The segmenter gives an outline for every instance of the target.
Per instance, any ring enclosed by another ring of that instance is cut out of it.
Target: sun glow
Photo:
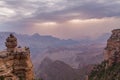
[[[58,24],[55,22],[45,22],[43,23],[35,23],[36,26],[54,26]]]
[[[78,19],[74,19],[67,21],[70,23],[87,23],[98,22],[106,20],[104,19],[84,19],[86,20]]]

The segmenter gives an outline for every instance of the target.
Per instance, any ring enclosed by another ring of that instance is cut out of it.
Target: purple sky
[[[0,31],[9,31],[21,33],[31,34],[35,33],[39,33],[42,35],[50,35],[61,38],[67,39],[69,38],[74,39],[78,39],[85,36],[94,37],[101,35],[101,34],[110,32],[113,29],[120,28],[120,0],[0,0]]]

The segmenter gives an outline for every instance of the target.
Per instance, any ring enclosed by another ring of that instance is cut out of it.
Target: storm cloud
[[[46,21],[51,20],[63,21],[68,19],[78,18],[82,19],[95,18],[114,17],[119,17],[120,15],[120,8],[119,10],[120,5],[120,1],[118,0],[113,1],[113,0],[81,0],[33,0],[35,1],[31,0],[1,0],[0,3],[1,9],[0,11],[4,13],[4,11],[2,9],[10,10],[8,11],[8,15],[3,14],[0,14],[0,18],[4,16],[5,17],[9,19],[11,18],[21,19],[28,18],[36,20]],[[7,14],[7,11],[6,12]]]
[[[81,20],[85,21],[94,20],[101,20],[106,19],[110,22],[109,17],[111,20],[111,17],[114,21],[119,20],[120,16],[120,0],[0,0],[0,29],[6,31],[16,31],[18,28],[20,31],[24,30],[28,30],[29,28],[29,31],[35,27],[35,25],[39,23],[39,28],[40,30],[44,35],[48,27],[45,30],[45,26],[40,24],[48,24],[47,25],[49,26],[55,24],[56,24],[53,31],[53,27],[51,31],[52,31],[51,35],[55,35],[59,36],[57,33],[55,34],[56,30],[57,30],[62,27],[63,32],[65,29],[66,31],[66,26],[71,26],[68,22],[73,21],[78,21],[78,25],[74,24],[71,25],[74,26],[88,26],[85,24],[79,24],[81,21]],[[119,24],[114,22],[113,24],[114,28],[117,28]],[[99,23],[103,24],[101,26],[105,27],[102,22]],[[94,23],[91,23],[93,26],[94,29]],[[41,33],[37,30],[33,30],[36,31],[39,33]],[[98,21],[95,21],[95,25],[96,23]],[[47,33],[46,34],[50,34],[50,33],[51,32]],[[61,35],[63,34],[58,33]],[[114,26],[118,25],[117,26],[117,27]]]

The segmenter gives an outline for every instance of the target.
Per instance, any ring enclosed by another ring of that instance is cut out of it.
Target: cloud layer
[[[87,29],[92,28],[86,24],[90,24],[94,27],[93,28],[99,24],[103,27],[100,28],[106,27],[102,24],[106,24],[103,22],[99,22],[105,20],[103,21],[111,22],[111,25],[114,27],[109,27],[110,29],[117,28],[118,28],[119,23],[116,22],[116,25],[115,22],[115,21],[119,20],[120,16],[120,0],[79,0],[0,0],[0,26],[1,31],[15,31],[19,29],[18,33],[24,30],[29,30],[28,34],[29,33],[33,33],[37,31],[38,32],[42,34],[49,34],[60,37],[59,35],[64,35],[56,32],[60,31],[57,29],[62,29],[64,34],[66,29],[70,30],[67,32],[72,32],[72,30],[74,34],[68,36],[74,36],[75,38],[77,31],[76,33],[73,31],[76,31],[82,28],[79,26],[87,26],[83,28],[87,30]],[[74,29],[72,29],[70,28],[73,27],[74,25]],[[62,36],[61,37],[66,37],[69,35],[65,36]],[[75,26],[77,26],[80,28],[76,28]],[[38,28],[39,26],[39,30],[35,30]],[[95,21],[90,21],[90,20],[94,20]],[[107,24],[107,25],[108,26],[110,24]],[[47,30],[50,29],[51,31]],[[88,23],[91,22],[93,23]],[[75,24],[76,23],[78,24]],[[70,27],[67,27],[68,26]],[[83,33],[84,35],[84,32]]]

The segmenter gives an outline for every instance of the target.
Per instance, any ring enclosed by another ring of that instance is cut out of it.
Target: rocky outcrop
[[[108,39],[107,43],[107,47],[105,49],[105,53],[104,51],[105,56],[105,60],[108,61],[108,66],[110,66],[115,63],[120,63],[120,29],[116,29],[112,31],[112,34],[110,38]]]
[[[12,34],[10,34],[10,35],[6,40],[5,44],[7,48],[8,49],[6,49],[2,51],[0,51],[0,77],[3,77],[4,79],[5,80],[32,80],[34,79],[33,70],[32,71],[33,66],[30,58],[30,52],[29,48],[25,47],[24,48],[18,47],[17,46],[17,38]]]
[[[112,35],[110,37],[107,42],[107,45],[104,52],[105,56],[105,60],[100,64],[94,66],[94,67],[89,75],[89,79],[87,80],[119,80],[120,78],[120,29],[116,29],[112,31]]]

